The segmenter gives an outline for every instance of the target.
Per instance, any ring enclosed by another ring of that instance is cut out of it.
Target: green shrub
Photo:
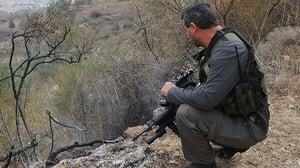
[[[54,104],[58,113],[63,115],[64,116],[71,115],[72,113],[71,102],[74,92],[76,89],[77,81],[78,77],[77,75],[80,69],[80,64],[66,65],[68,64],[59,64],[56,69],[54,79],[58,87],[58,88],[55,93],[54,98]]]
[[[16,26],[13,20],[14,19],[10,19],[9,22],[9,27],[10,29],[14,29]]]
[[[9,89],[11,88],[10,86],[11,82],[10,84],[10,78],[6,78],[9,77],[9,72],[8,65],[4,63],[0,63],[0,93],[1,95]]]

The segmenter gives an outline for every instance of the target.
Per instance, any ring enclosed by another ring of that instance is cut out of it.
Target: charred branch
[[[89,142],[84,143],[74,142],[74,144],[67,146],[62,147],[57,149],[49,154],[48,159],[47,157],[46,165],[47,167],[52,165],[57,164],[54,161],[54,160],[58,154],[66,151],[72,149],[80,147],[93,146],[94,144],[98,144],[98,143],[102,144],[107,143],[115,143],[119,141],[118,139],[113,141],[106,140],[102,141],[104,140],[96,140]]]
[[[11,160],[12,157],[20,154],[28,150],[29,149],[34,147],[38,145],[38,144],[35,138],[29,143],[29,144],[18,149],[14,149],[14,146],[11,147],[10,151],[5,154],[2,156],[0,156],[0,161],[7,161],[8,164],[9,161],[7,160]]]

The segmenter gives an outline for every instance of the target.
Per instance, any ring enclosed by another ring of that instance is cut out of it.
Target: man
[[[187,168],[204,168],[216,167],[215,158],[215,154],[226,159],[231,157],[237,152],[243,152],[265,138],[268,131],[269,112],[263,74],[255,67],[262,66],[255,58],[254,65],[251,69],[261,75],[254,76],[247,72],[254,59],[248,43],[244,41],[234,33],[226,33],[218,23],[215,15],[207,4],[199,4],[197,5],[188,7],[182,14],[182,19],[183,27],[189,40],[197,47],[203,46],[206,50],[204,57],[205,63],[201,63],[199,79],[202,83],[193,89],[185,89],[177,87],[171,82],[166,82],[162,88],[161,93],[169,103],[181,105],[177,108],[176,118],[176,122],[181,140],[184,156],[191,164]],[[211,143],[222,146],[213,150]],[[256,105],[252,106],[254,101]]]

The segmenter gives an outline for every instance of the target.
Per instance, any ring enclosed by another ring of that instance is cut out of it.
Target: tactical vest
[[[211,48],[206,49],[200,61],[200,66],[199,77],[200,83],[205,83],[207,79],[207,75],[209,71],[210,57],[212,51],[224,41],[236,41],[246,46],[249,52],[248,57],[247,65],[245,70],[242,70],[241,67],[238,52],[237,52],[236,57],[238,65],[238,69],[240,78],[236,85],[230,92],[221,102],[217,107],[217,108],[222,110],[225,114],[232,116],[243,116],[247,117],[249,114],[256,113],[258,108],[263,105],[261,101],[268,93],[264,75],[264,67],[255,54],[253,49],[251,45],[247,42],[243,36],[242,36],[232,28],[225,28],[217,32],[216,36],[212,39],[212,43]]]

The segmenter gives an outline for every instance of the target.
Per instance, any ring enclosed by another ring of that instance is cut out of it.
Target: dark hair
[[[186,27],[190,27],[190,23],[193,23],[200,28],[205,29],[213,27],[218,25],[218,22],[216,17],[214,13],[210,7],[210,5],[205,3],[201,3],[201,4],[194,5],[187,8],[186,8],[181,17]]]

